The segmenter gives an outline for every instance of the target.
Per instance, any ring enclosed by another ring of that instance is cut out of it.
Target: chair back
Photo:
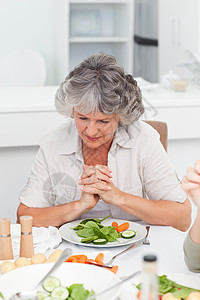
[[[157,121],[145,120],[144,122],[148,123],[150,125],[158,132],[160,136],[160,140],[165,150],[167,151],[168,139],[168,130],[167,123],[161,121]]]

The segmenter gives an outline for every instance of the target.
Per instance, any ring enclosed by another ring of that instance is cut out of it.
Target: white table
[[[114,265],[118,265],[119,267],[117,274],[120,276],[128,275],[142,268],[142,259],[145,254],[153,254],[157,255],[158,261],[158,273],[161,274],[172,273],[191,274],[200,278],[200,273],[193,273],[188,270],[186,265],[184,261],[183,246],[183,242],[185,237],[187,233],[182,232],[167,226],[151,226],[150,228],[149,239],[151,243],[150,245],[143,245],[139,247],[130,250],[118,257],[114,260]],[[69,247],[73,250],[73,254],[86,254],[88,258],[92,258],[96,256],[99,252],[103,252],[105,254],[105,258],[107,257],[111,257],[117,253],[128,247],[128,246],[115,247],[109,248],[96,248],[77,245],[64,241],[60,244],[59,248],[63,249]],[[145,223],[140,223],[144,226],[145,226]]]
[[[149,235],[150,245],[143,245],[128,251],[120,256],[114,261],[114,265],[118,265],[119,269],[117,275],[122,277],[130,274],[142,269],[142,259],[145,254],[153,254],[157,255],[158,261],[158,273],[161,275],[174,273],[178,274],[191,275],[185,280],[187,285],[187,279],[190,278],[190,283],[195,281],[197,286],[200,279],[200,273],[193,273],[188,270],[184,262],[183,247],[183,242],[186,235],[187,234],[167,226],[151,226]],[[63,240],[59,247],[61,249],[70,248],[73,250],[73,254],[86,254],[90,258],[94,258],[99,252],[103,252],[105,254],[105,258],[111,257],[117,253],[128,247],[128,246],[105,248],[96,248],[73,244]],[[129,283],[123,285],[120,291],[120,298],[115,300],[133,300],[136,294],[136,290],[133,285],[132,278]],[[55,250],[49,250],[45,253],[48,258],[48,255]],[[145,222],[140,222],[145,227]]]

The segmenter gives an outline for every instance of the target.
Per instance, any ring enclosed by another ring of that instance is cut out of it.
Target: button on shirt
[[[149,125],[142,121],[138,121],[125,127],[119,126],[115,134],[108,156],[108,167],[112,170],[113,182],[119,189],[127,193],[152,200],[169,200],[183,203],[187,197],[181,187],[181,183],[159,139],[159,134]],[[81,192],[79,182],[83,170],[82,141],[79,136],[73,119],[68,119],[65,123],[53,132],[46,135],[42,140],[27,184],[19,196],[22,203],[29,207],[49,207],[81,199]],[[92,217],[98,208],[106,213],[110,211],[112,218],[118,218],[130,220],[137,220],[134,216],[129,214],[115,206],[102,203],[89,212]]]

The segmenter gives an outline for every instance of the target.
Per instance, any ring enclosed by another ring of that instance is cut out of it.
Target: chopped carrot
[[[117,232],[118,232],[118,223],[116,222],[112,222],[112,225]]]
[[[90,262],[95,262],[95,260],[93,259],[88,259],[87,258],[86,263],[92,261]]]
[[[72,258],[72,256],[68,257],[65,261],[66,262],[71,262]]]
[[[85,255],[73,255],[69,257],[65,262],[80,262],[81,259],[81,262],[85,263],[86,259],[87,261],[87,256]]]
[[[129,227],[129,223],[127,222],[126,222],[122,223],[122,224],[118,226],[118,232],[121,232],[127,230]]]
[[[87,256],[81,256],[79,260],[79,263],[86,263],[87,259]]]
[[[77,263],[78,263],[78,262],[77,258],[73,257],[72,256],[72,261],[70,262]]]
[[[87,259],[87,256],[83,254],[79,255],[73,255],[73,257],[75,257],[79,262],[79,260],[84,258]]]
[[[116,228],[118,227],[118,223],[116,222],[112,222],[112,226]]]
[[[104,255],[103,253],[100,253],[96,256],[95,261],[95,262],[101,264],[99,263],[103,263]]]
[[[73,256],[70,256],[65,262],[76,262],[77,264],[78,260]]]
[[[82,254],[83,255],[73,255],[69,257],[64,261],[66,262],[79,263],[83,263],[87,264],[89,262],[95,262],[101,265],[104,265],[103,261],[104,257],[104,254],[102,253],[98,253],[98,254],[95,259],[96,260],[92,259],[88,259],[87,256]],[[118,269],[118,266],[116,265],[111,268],[107,268],[107,270],[109,270],[113,272],[114,273],[116,273]]]
[[[116,274],[116,273],[118,270],[118,266],[117,265],[115,266],[111,267],[113,268],[108,268],[108,270],[109,270]]]
[[[137,294],[137,298],[140,299],[141,299],[142,293],[142,291],[140,289]]]

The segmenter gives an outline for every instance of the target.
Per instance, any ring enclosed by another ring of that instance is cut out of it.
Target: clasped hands
[[[82,192],[95,195],[99,195],[100,198],[105,202],[109,204],[114,204],[114,201],[119,197],[122,192],[113,184],[112,179],[111,170],[107,167],[109,166],[102,165],[90,166],[84,165],[83,170],[80,181],[79,182],[80,188]]]

